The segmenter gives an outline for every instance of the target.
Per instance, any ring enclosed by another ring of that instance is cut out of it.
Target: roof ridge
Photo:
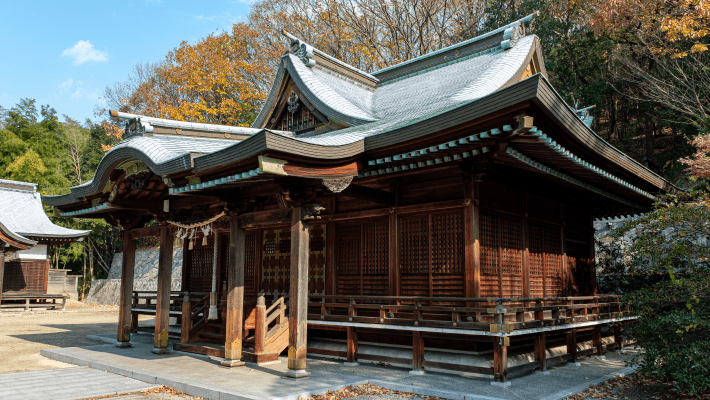
[[[446,47],[412,59],[384,68],[372,73],[372,75],[380,79],[380,83],[390,80],[380,76],[408,66],[428,60],[432,60],[432,64],[426,64],[425,67],[432,68],[442,64],[447,65],[454,62],[459,58],[459,53],[454,55],[454,61],[445,57],[438,61],[432,59],[453,51],[454,52],[463,48],[492,37],[503,32],[503,40],[499,45],[503,51],[514,46],[518,39],[525,36],[523,32],[522,36],[512,28],[517,28],[524,27],[524,23],[531,21],[534,17],[539,16],[539,10],[522,18],[494,30],[467,40]],[[476,52],[473,54],[461,54],[461,57],[466,59],[488,53],[496,46],[491,46],[491,48]],[[407,72],[407,75],[417,71],[422,68]],[[401,78],[401,76],[394,76],[393,78]]]
[[[24,192],[35,193],[37,185],[36,183],[17,181],[12,180],[0,179],[0,190],[8,190]]]
[[[378,79],[372,75],[347,63],[329,55],[319,50],[313,46],[298,38],[283,29],[282,29],[280,33],[291,41],[289,52],[300,58],[306,66],[311,67],[316,66],[316,61],[312,59],[314,55],[317,55],[344,68],[373,82],[373,84],[378,82]]]

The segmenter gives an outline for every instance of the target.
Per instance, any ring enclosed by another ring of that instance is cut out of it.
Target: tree
[[[88,150],[88,146],[90,137],[88,130],[79,126],[76,122],[65,116],[69,123],[65,124],[64,129],[64,141],[68,154],[69,162],[71,165],[74,184],[79,185],[83,183],[82,178],[82,173],[85,166],[86,158]]]
[[[257,34],[244,23],[234,24],[232,35],[226,32],[210,35],[193,45],[185,42],[168,54],[165,63],[156,71],[174,89],[178,99],[177,103],[165,103],[158,106],[160,113],[179,120],[213,123],[240,126],[249,126],[255,118],[266,95],[260,84],[261,77],[268,74],[268,68],[252,45]]]
[[[638,318],[634,324],[628,325],[630,334],[641,343],[645,351],[642,357],[635,357],[634,362],[640,364],[639,372],[664,382],[672,382],[680,393],[696,394],[710,388],[710,270],[710,223],[710,199],[705,192],[690,192],[660,198],[653,211],[639,218],[630,220],[615,233],[615,238],[624,245],[618,259],[626,261],[626,275],[640,283],[647,276],[662,277],[657,283],[637,287],[635,291],[624,296],[624,300]]]

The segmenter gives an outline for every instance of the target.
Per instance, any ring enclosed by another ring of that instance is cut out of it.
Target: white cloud
[[[74,81],[72,78],[68,78],[60,84],[60,88],[69,88],[74,85]]]
[[[105,53],[95,49],[91,43],[88,41],[79,40],[74,46],[63,51],[62,56],[68,56],[74,59],[73,64],[82,64],[88,61],[99,61],[104,62],[108,60],[108,55]]]

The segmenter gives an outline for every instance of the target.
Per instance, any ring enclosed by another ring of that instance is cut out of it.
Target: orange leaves
[[[269,73],[263,60],[259,59],[254,43],[255,33],[245,24],[235,24],[231,34],[226,32],[211,35],[202,39],[194,45],[184,42],[166,56],[166,63],[158,69],[158,73],[170,84],[174,86],[178,101],[173,103],[161,103],[158,108],[160,113],[179,120],[243,126],[248,126],[256,115],[265,96],[265,92],[259,84],[263,76]]]
[[[693,139],[691,143],[695,148],[696,152],[693,156],[686,158],[682,158],[679,162],[687,166],[691,175],[697,178],[710,178],[710,134],[706,135],[700,135]]]

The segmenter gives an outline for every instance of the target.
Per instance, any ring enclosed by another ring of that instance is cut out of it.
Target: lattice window
[[[498,221],[497,217],[481,213],[480,216],[479,227],[481,248],[481,271],[483,274],[494,275],[498,275],[498,238],[497,234],[498,230]]]
[[[190,280],[190,286],[189,290],[194,291],[211,291],[212,285],[213,262],[214,256],[214,235],[207,236],[207,244],[203,246],[201,237],[195,240],[193,249],[189,250],[189,255],[190,263],[188,267],[188,272]]]
[[[267,254],[274,254],[276,251],[276,243],[274,240],[264,241],[264,253]]]
[[[322,237],[312,237],[309,244],[309,248],[311,252],[319,252],[324,250],[324,238]]]
[[[432,273],[462,273],[464,268],[464,225],[463,214],[458,213],[454,214],[432,215]]]
[[[561,234],[559,226],[544,226],[544,251],[545,255],[544,262],[544,271],[546,279],[546,296],[561,296],[563,293],[562,270],[562,259]]]
[[[337,269],[339,275],[352,275],[359,274],[361,250],[361,224],[355,225],[342,225],[338,227],[338,264]]]
[[[297,108],[294,112],[290,112],[287,110],[283,113],[281,119],[278,123],[276,129],[288,131],[298,131],[312,128],[322,123],[299,99],[295,98],[295,105]]]
[[[278,247],[278,251],[282,254],[290,254],[291,250],[291,239],[283,239],[279,241]]]
[[[254,277],[255,271],[256,244],[257,237],[257,233],[247,233],[245,240],[245,271],[244,273],[245,277]],[[229,258],[228,251],[226,256],[225,261],[228,265]]]
[[[516,275],[520,275],[522,271],[522,242],[520,226],[521,222],[512,218],[501,217],[500,223],[501,227],[501,264],[503,274]]]
[[[368,275],[388,275],[389,252],[388,233],[389,222],[385,220],[383,221],[369,222],[363,224],[363,237],[364,241],[363,252],[363,274]]]
[[[543,276],[543,228],[538,224],[529,223],[528,228],[528,235],[529,257],[529,272],[530,276]]]
[[[401,242],[400,255],[401,269],[402,273],[410,274],[419,273],[429,273],[429,240],[428,215],[423,217],[407,218],[400,219],[400,234]]]

